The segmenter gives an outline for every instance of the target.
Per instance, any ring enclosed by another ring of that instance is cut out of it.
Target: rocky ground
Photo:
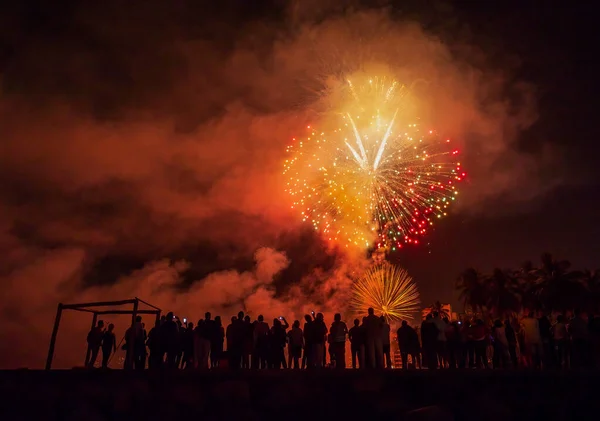
[[[370,372],[348,370],[344,371],[299,372],[285,371],[263,372],[160,372],[88,371],[80,370],[47,372],[23,370],[0,372],[0,420],[136,420],[171,420],[187,418],[198,420],[262,420],[269,419],[314,421],[319,420],[471,420],[484,421],[507,420],[527,420],[600,419],[600,373],[471,371],[409,372],[396,371]]]

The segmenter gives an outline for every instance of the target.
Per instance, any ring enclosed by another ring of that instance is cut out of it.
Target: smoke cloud
[[[426,80],[417,91],[423,118],[462,145],[471,182],[462,189],[459,211],[481,210],[497,197],[518,201],[545,193],[557,181],[539,178],[540,169],[552,161],[551,151],[535,160],[515,148],[516,135],[536,120],[534,93],[527,85],[513,86],[509,98],[502,73],[476,66],[454,56],[450,47],[412,22],[399,21],[382,11],[339,12],[329,17],[321,6],[318,19],[296,3],[282,14],[283,22],[232,19],[226,27],[189,23],[201,13],[185,1],[167,9],[166,2],[149,2],[148,6],[103,2],[102,11],[92,6],[71,11],[60,19],[65,28],[12,39],[16,50],[3,66],[0,119],[0,232],[1,337],[0,358],[2,367],[42,367],[57,303],[126,299],[136,296],[195,321],[207,310],[225,319],[242,309],[254,316],[298,318],[314,309],[329,314],[344,310],[352,275],[365,264],[363,256],[351,255],[325,243],[296,217],[283,191],[282,166],[287,142],[326,109],[328,92],[345,72],[384,69],[404,81]],[[60,368],[81,364],[90,321],[78,314],[64,316],[55,362]],[[118,333],[124,331],[128,318],[114,317]]]

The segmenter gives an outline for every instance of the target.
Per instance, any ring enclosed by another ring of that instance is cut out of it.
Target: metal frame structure
[[[131,327],[133,327],[137,316],[141,314],[154,314],[157,322],[160,320],[162,310],[155,306],[136,297],[135,298],[126,300],[105,302],[97,302],[74,304],[67,304],[59,303],[58,306],[53,329],[46,362],[45,369],[50,371],[52,363],[57,336],[62,315],[63,310],[71,310],[93,314],[91,328],[96,326],[98,315],[128,314],[132,314]],[[133,306],[131,310],[116,310],[112,309],[106,310],[98,310],[93,307],[112,307],[128,305],[131,304]],[[127,363],[132,363],[133,354],[128,350],[126,354],[126,359]],[[88,346],[85,362],[86,367],[90,357],[90,350]],[[140,309],[140,303],[152,309]]]

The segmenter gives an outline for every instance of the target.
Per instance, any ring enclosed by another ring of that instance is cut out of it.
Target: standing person
[[[212,368],[218,367],[223,354],[224,343],[225,337],[225,331],[223,327],[221,318],[220,316],[216,316],[213,323],[210,328],[209,338],[210,344],[210,363]]]
[[[346,369],[346,359],[345,355],[346,345],[346,336],[348,333],[347,325],[341,319],[341,314],[337,312],[334,316],[334,321],[331,325],[330,331],[331,335],[331,343],[330,347],[334,356],[335,363],[335,367],[339,369]]]
[[[381,338],[381,323],[379,317],[375,316],[373,308],[368,308],[368,315],[362,320],[365,327],[366,339],[366,351],[368,358],[368,368],[383,368],[383,348]]]
[[[170,369],[176,369],[176,358],[179,351],[179,335],[178,326],[174,319],[174,315],[172,312],[168,312],[165,323],[161,327],[161,336],[164,341],[166,354],[167,367]]]
[[[387,322],[383,314],[380,318],[381,324],[381,332],[382,350],[385,361],[386,369],[392,369],[391,351],[390,330],[390,326]]]
[[[206,328],[204,319],[200,319],[194,331],[194,368],[199,369],[205,370],[209,368],[209,358],[210,342],[208,338],[210,334]]]
[[[540,333],[542,347],[541,354],[541,360],[544,368],[549,368],[555,365],[554,359],[552,331],[552,326],[550,321],[547,315],[544,311],[540,311],[539,314],[538,321]]]
[[[254,339],[254,347],[255,357],[252,366],[254,368],[266,369],[268,366],[268,360],[269,346],[268,342],[269,326],[264,320],[263,315],[259,315],[257,321],[254,322],[254,329],[253,333]]]
[[[422,343],[424,364],[431,370],[438,368],[437,348],[438,330],[436,324],[434,323],[432,314],[428,314],[421,325],[421,339]]]
[[[135,322],[133,326],[127,329],[125,336],[125,338],[127,345],[127,352],[133,352],[133,367],[137,370],[142,370],[145,368],[145,364],[146,342],[144,336],[144,330],[141,316],[136,316]],[[176,340],[178,345],[178,337]]]
[[[400,350],[403,371],[408,369],[408,357],[410,354],[413,365],[416,368],[418,364],[418,359],[419,341],[417,332],[412,327],[408,325],[407,321],[403,320],[401,323],[401,327],[397,330],[397,339]]]
[[[288,348],[289,362],[288,364],[291,369],[292,367],[292,361],[293,363],[293,369],[300,369],[300,358],[302,357],[302,353],[304,342],[303,332],[300,326],[300,321],[298,320],[293,321],[292,329],[287,333],[289,345]]]
[[[516,369],[518,367],[517,346],[518,342],[516,333],[511,323],[510,319],[506,319],[504,323],[505,331],[508,347],[508,351],[512,367]]]
[[[108,368],[108,362],[110,358],[111,353],[116,353],[116,338],[114,332],[114,324],[108,324],[108,330],[103,334],[102,343],[102,368]]]
[[[313,323],[311,331],[313,337],[311,341],[312,345],[312,354],[314,367],[319,368],[323,367],[325,344],[325,339],[327,335],[328,331],[324,321],[324,317],[322,313],[318,313],[314,322]]]
[[[237,342],[237,335],[236,328],[237,318],[232,315],[230,324],[226,327],[226,346],[227,350],[228,364],[230,368],[234,368],[235,364],[237,347],[236,340]]]
[[[566,357],[567,353],[566,351],[568,346],[568,333],[564,315],[560,315],[557,317],[557,321],[554,325],[552,329],[553,339],[555,346],[555,360],[558,368],[568,368],[568,362]]]
[[[87,336],[88,351],[90,354],[90,359],[87,363],[87,368],[93,368],[99,352],[102,342],[104,331],[104,322],[100,319],[95,327],[91,329]]]
[[[287,321],[284,316],[280,316],[279,319],[281,322],[284,333],[284,348],[287,344],[287,329],[290,327]],[[282,366],[285,370],[288,367],[286,361],[285,357],[283,357],[282,362]]]
[[[313,368],[314,363],[313,359],[312,350],[314,333],[313,332],[313,328],[314,324],[313,319],[308,313],[305,317],[305,322],[303,331],[304,339],[304,350],[302,364],[303,369],[306,367]]]
[[[178,328],[177,345],[177,352],[175,364],[177,369],[180,369],[181,363],[183,356],[183,344],[185,329],[185,327],[182,322],[178,317],[175,317],[176,323]]]
[[[469,368],[474,360],[474,357],[471,357],[472,340],[471,335],[471,325],[469,319],[459,321],[460,343],[460,355],[459,359],[458,368]]]
[[[588,366],[589,331],[589,326],[584,313],[577,309],[574,312],[574,316],[569,323],[568,330],[572,340],[571,365],[572,368],[583,368]]]
[[[359,319],[354,319],[354,326],[350,329],[348,334],[351,345],[351,354],[352,368],[355,369],[357,368],[357,359],[358,361],[358,367],[362,369],[364,368],[365,361],[364,359],[365,337],[364,329],[359,325],[360,323]]]
[[[203,324],[202,332],[204,341],[205,339],[209,343],[202,342],[203,346],[208,345],[208,358],[209,368],[215,368],[218,363],[218,356],[213,354],[213,349],[217,348],[218,344],[218,328],[215,320],[213,320],[211,312],[205,312],[205,316]],[[203,349],[203,355],[207,351]]]
[[[189,369],[193,367],[194,347],[194,325],[191,321],[187,325],[183,335],[183,339],[182,343],[183,347],[183,354],[181,368],[184,369]]]
[[[253,331],[254,326],[251,322],[250,316],[246,315],[244,319],[243,328],[242,363],[242,368],[246,369],[250,369],[251,365],[251,358],[254,346],[254,342]]]
[[[506,369],[508,367],[509,353],[508,349],[509,345],[508,340],[506,336],[506,331],[504,326],[499,319],[494,322],[492,334],[494,340],[493,345],[493,366],[495,369],[500,368]]]
[[[477,319],[474,326],[472,328],[472,338],[474,342],[475,360],[476,365],[482,364],[483,368],[488,368],[487,349],[487,341],[488,333],[486,329],[485,323],[481,319]]]
[[[273,369],[279,369],[283,366],[285,369],[285,356],[284,351],[287,337],[285,329],[289,326],[283,317],[279,319],[274,319],[272,328],[271,328],[269,337],[270,343],[270,349],[271,353],[270,358],[269,367]],[[282,325],[282,319],[286,326]]]
[[[163,362],[162,357],[164,354],[164,346],[161,339],[160,330],[160,321],[156,321],[155,326],[150,330],[146,344],[149,350],[149,359],[148,364],[150,369],[160,368]]]
[[[142,353],[141,358],[141,363],[140,361],[141,366],[145,369],[147,360],[148,358],[148,351],[146,347],[147,340],[148,338],[148,334],[145,328],[145,323],[141,322],[142,332],[142,340],[140,344],[141,349],[140,352]]]
[[[446,332],[447,322],[440,317],[439,312],[435,311],[433,313],[433,322],[437,330],[437,334],[435,342],[436,358],[439,362],[441,368],[444,368],[447,360],[446,350],[447,344]]]
[[[459,361],[460,355],[460,332],[458,323],[455,321],[451,323],[446,323],[445,338],[446,336],[446,355],[448,363],[449,368],[457,368],[457,361]],[[447,321],[446,317],[443,321]]]
[[[542,348],[542,341],[539,326],[539,322],[535,317],[534,312],[529,312],[527,317],[523,318],[521,324],[523,335],[523,339],[525,347],[525,355],[529,367],[541,368]]]

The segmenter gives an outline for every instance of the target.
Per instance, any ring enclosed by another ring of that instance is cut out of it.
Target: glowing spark
[[[393,126],[398,110],[395,111],[394,116],[389,124],[384,137],[383,138],[373,165],[373,169],[376,170],[378,166],[380,161],[388,139],[391,133],[391,130]]]

